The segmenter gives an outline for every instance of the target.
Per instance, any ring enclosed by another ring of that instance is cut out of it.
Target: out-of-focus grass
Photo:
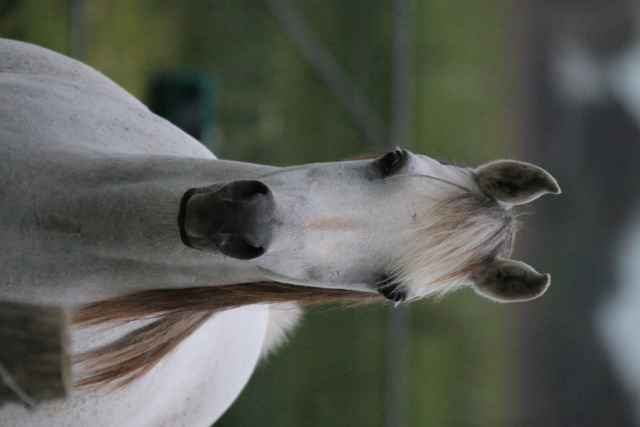
[[[184,65],[218,74],[223,84],[220,118],[224,134],[222,157],[281,165],[314,161],[337,160],[369,149],[346,112],[297,51],[260,0],[215,1],[189,0],[178,2],[167,0],[91,0],[88,62],[143,100],[150,80],[154,76]],[[497,0],[422,0],[417,3],[417,69],[415,151],[469,164],[505,155],[513,132],[509,119],[506,64],[505,13]],[[259,369],[242,396],[219,425],[359,425],[373,426],[382,424],[383,380],[384,308],[316,310],[305,319],[293,342]],[[508,425],[511,369],[509,359],[511,333],[506,311],[469,293],[447,297],[442,303],[414,303],[411,310],[412,327],[410,366],[409,425]],[[352,78],[384,117],[389,115],[391,1],[363,2],[326,1],[296,2]],[[0,18],[0,36],[29,41],[65,53],[67,49],[67,1],[22,0],[11,13]]]
[[[420,148],[431,152],[435,151],[450,159],[464,161],[475,161],[506,153],[513,142],[513,128],[510,124],[508,81],[509,77],[508,49],[510,41],[507,22],[509,18],[503,3],[495,0],[470,1],[464,0],[438,1],[434,0],[425,0],[417,3],[418,7],[419,34],[418,41],[417,121],[416,134]]]
[[[92,0],[87,2],[88,20],[88,52],[85,61],[112,79],[139,98],[145,96],[150,77],[176,66],[184,23],[180,16],[184,8],[170,1],[160,0]],[[30,42],[68,55],[69,47],[69,9],[67,0],[21,0],[7,15],[0,17],[0,36]]]
[[[67,49],[68,29],[66,18],[66,2],[61,0],[44,1],[34,0],[23,0],[19,2],[12,2],[9,11],[5,10],[6,15],[0,16],[0,36],[30,42],[59,52]]]
[[[185,22],[182,18],[183,8],[176,2],[161,0],[93,0],[89,2],[90,18],[89,53],[88,62],[140,98],[145,98],[150,78],[173,68],[180,53],[181,34],[184,30]]]
[[[431,305],[417,304],[412,310],[411,334],[409,410],[411,425],[420,426],[443,425],[504,426],[509,425],[511,402],[515,398],[511,393],[511,378],[513,374],[513,366],[509,356],[515,351],[513,342],[510,338],[511,331],[508,311],[467,291],[447,297],[442,301]]]

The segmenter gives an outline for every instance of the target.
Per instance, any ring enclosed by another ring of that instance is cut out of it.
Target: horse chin
[[[256,258],[266,253],[271,242],[276,221],[276,209],[275,200],[271,191],[265,184],[259,181],[233,181],[235,182],[217,184],[207,187],[190,189],[183,195],[178,216],[178,225],[182,242],[188,247],[209,252],[220,253],[231,258],[246,260]]]

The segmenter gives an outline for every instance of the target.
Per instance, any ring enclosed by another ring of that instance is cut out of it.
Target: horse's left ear
[[[499,160],[478,167],[475,171],[475,178],[478,185],[490,196],[499,201],[515,205],[527,203],[547,193],[560,194],[560,188],[555,180],[548,172],[532,164],[510,160]]]
[[[478,294],[499,302],[517,302],[530,300],[538,297],[546,291],[550,283],[550,274],[538,274],[533,268],[522,262],[510,260],[497,260],[483,267],[481,267],[472,273],[472,278],[474,281],[474,288]]]

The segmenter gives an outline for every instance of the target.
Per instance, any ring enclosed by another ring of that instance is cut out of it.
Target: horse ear
[[[546,291],[550,283],[550,274],[538,274],[533,268],[523,262],[508,260],[497,260],[473,272],[472,277],[474,281],[476,293],[498,302],[515,302],[531,300],[540,296]]]
[[[499,160],[478,167],[475,172],[475,178],[478,185],[490,196],[496,200],[515,205],[527,203],[547,193],[558,194],[562,192],[556,181],[548,172],[532,164],[510,160]]]

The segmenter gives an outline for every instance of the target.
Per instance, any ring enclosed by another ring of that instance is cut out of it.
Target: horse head
[[[529,202],[546,193],[559,194],[559,186],[551,175],[537,166],[517,161],[497,161],[472,169],[442,163],[426,156],[413,154],[405,150],[395,150],[381,157],[283,168],[258,179],[225,182],[188,190],[183,196],[178,219],[182,241],[189,247],[252,263],[264,273],[266,279],[284,283],[323,288],[335,288],[379,293],[397,302],[433,295],[440,295],[470,284],[479,294],[498,301],[520,301],[534,298],[545,292],[550,280],[549,275],[541,274],[522,262],[508,260],[517,227],[511,207]]]

